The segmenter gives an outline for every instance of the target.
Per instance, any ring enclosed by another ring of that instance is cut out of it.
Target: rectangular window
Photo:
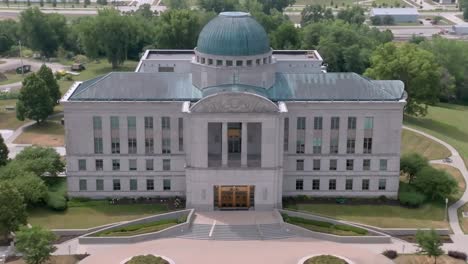
[[[243,66],[243,61],[239,60],[236,61],[236,66]]]
[[[356,128],[356,117],[348,117],[348,129],[351,130],[355,130]]]
[[[333,138],[330,139],[330,154],[337,154],[339,149],[339,142],[338,138],[333,137]]]
[[[128,153],[131,154],[136,154],[137,152],[137,139],[135,138],[129,138],[128,141]]]
[[[352,159],[347,159],[346,162],[346,169],[349,170],[353,170],[354,168],[354,160]]]
[[[119,171],[120,169],[120,160],[116,159],[113,159],[112,162],[112,167],[113,171]]]
[[[363,179],[362,182],[362,190],[369,190],[369,179]]]
[[[345,189],[348,190],[352,190],[353,188],[353,179],[346,179],[345,185]]]
[[[306,124],[306,118],[304,117],[298,117],[297,120],[297,129],[300,130],[305,130]]]
[[[336,190],[336,179],[330,179],[329,182],[329,190]]]
[[[87,166],[86,165],[86,159],[79,159],[78,162],[78,169],[81,171],[86,171],[87,167],[86,169]]]
[[[146,182],[146,190],[150,191],[153,190],[154,190],[154,180],[152,179],[147,179]]]
[[[303,171],[304,169],[304,160],[302,159],[300,160],[296,160],[296,170],[299,171]]]
[[[87,180],[85,179],[80,179],[79,182],[79,190],[82,191],[87,191]]]
[[[313,179],[312,182],[312,190],[320,190],[320,179]]]
[[[102,179],[97,179],[96,182],[96,190],[99,191],[103,191],[104,189],[104,183]]]
[[[111,129],[119,129],[119,117],[115,116],[111,116],[110,119],[111,125]]]
[[[329,170],[334,171],[338,170],[337,169],[337,159],[330,159],[330,161]]]
[[[247,66],[252,66],[252,60],[247,60]]]
[[[347,152],[348,154],[352,154],[355,153],[355,139],[347,139]]]
[[[134,116],[128,116],[127,119],[127,123],[128,129],[136,129],[136,117]]]
[[[145,129],[153,129],[154,125],[153,127],[153,117],[144,117]]]
[[[288,152],[289,144],[289,118],[284,118],[284,133],[283,148],[284,152]]]
[[[113,182],[113,190],[116,191],[120,191],[121,189],[121,184],[119,179],[114,179]]]
[[[163,190],[171,190],[171,180],[169,179],[164,179],[163,182]]]
[[[168,171],[171,170],[171,166],[170,159],[163,159],[163,169],[164,171]]]
[[[129,159],[129,170],[132,171],[136,171],[137,169],[137,160],[135,159]]]
[[[371,154],[372,152],[372,138],[364,138],[363,145],[363,153],[366,154]]]
[[[364,124],[364,129],[373,129],[373,117],[365,117]]]
[[[183,122],[183,118],[178,118],[178,135],[179,151],[184,151],[184,142],[183,129],[184,131]]]
[[[321,117],[314,117],[314,130],[322,130],[323,124],[322,126],[323,120],[323,118]]]
[[[222,66],[223,63],[222,60],[216,60],[216,65],[218,66]]]
[[[152,138],[145,138],[145,153],[148,154],[153,154],[154,152],[154,139]]]
[[[313,162],[313,170],[315,171],[319,171],[321,168],[321,160],[319,159],[314,159]]]
[[[101,130],[102,128],[102,118],[98,116],[93,116],[93,129],[96,130]]]
[[[385,159],[380,159],[380,167],[379,165],[380,171],[386,171],[387,169],[387,160]]]
[[[103,141],[102,137],[94,137],[94,153],[97,154],[102,154],[103,152]]]
[[[170,154],[171,152],[171,143],[170,138],[162,138],[162,153],[165,154]]]
[[[226,66],[233,66],[233,61],[231,60],[227,60],[226,62]]]
[[[130,191],[136,191],[137,189],[137,180],[135,179],[130,179],[129,186],[130,184]]]
[[[96,159],[95,162],[95,167],[96,171],[103,171],[103,160],[101,159]]]
[[[379,179],[379,183],[378,188],[380,190],[386,190],[386,179]]]
[[[296,190],[303,190],[303,180],[301,179],[297,179],[296,182]]]
[[[154,169],[154,163],[153,159],[146,159],[145,164],[146,162],[146,170],[149,171],[153,171]]]
[[[111,152],[114,154],[119,154],[120,152],[120,139],[118,138],[111,138]]]
[[[332,117],[331,120],[331,129],[334,130],[338,130],[339,128],[339,124],[340,118],[338,117]]]
[[[208,65],[212,65],[213,63],[213,59],[208,59]]]
[[[103,152],[102,130],[102,118],[97,116],[94,116],[93,118],[93,122],[94,142],[94,153],[97,154],[102,154]]]
[[[317,138],[313,138],[313,153],[316,154],[321,154],[322,150],[322,138],[316,137]]]
[[[303,154],[305,151],[305,144],[303,140],[297,140],[296,145],[296,153],[299,154]]]
[[[363,170],[365,171],[369,171],[371,166],[371,160],[369,159],[364,159],[363,162]]]
[[[161,120],[161,127],[163,130],[166,129],[170,129],[170,117],[162,117]]]

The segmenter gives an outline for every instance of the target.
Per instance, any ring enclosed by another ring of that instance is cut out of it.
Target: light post
[[[444,221],[447,221],[448,209],[448,198],[445,198],[445,214]]]
[[[24,75],[24,68],[22,56],[22,51],[21,40],[18,41],[19,45],[19,52],[21,64],[21,71],[23,77]]]

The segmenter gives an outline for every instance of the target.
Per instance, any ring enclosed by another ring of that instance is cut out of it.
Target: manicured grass
[[[361,205],[339,204],[304,204],[288,205],[286,209],[291,209],[308,212],[320,215],[328,216],[333,218],[371,225],[384,228],[425,228],[429,227],[440,228],[447,228],[448,224],[444,220],[445,205],[442,203],[437,204],[426,204],[418,208],[408,208],[396,205]]]
[[[465,165],[468,166],[468,121],[467,116],[468,110],[468,106],[464,106],[451,104],[440,104],[437,106],[431,106],[429,107],[427,116],[423,117],[418,117],[404,116],[404,124],[410,127],[412,127],[430,134],[450,144],[457,149],[465,160]]]
[[[13,142],[19,144],[30,144],[42,146],[56,147],[60,146],[64,146],[64,127],[59,122],[55,121],[46,121],[38,125],[37,123],[25,129],[25,131]]]
[[[93,201],[77,203],[73,204],[69,202],[69,207],[66,211],[62,212],[53,211],[45,208],[35,208],[28,211],[28,222],[34,225],[39,225],[48,228],[88,228],[115,222],[131,220],[169,211],[167,207],[163,205],[147,204],[135,204],[115,205],[109,204],[108,200],[103,200],[99,201]]]
[[[401,152],[402,155],[414,152],[418,153],[424,156],[430,160],[442,159],[450,156],[450,151],[443,145],[415,132],[403,129],[402,131]]]
[[[360,228],[343,224],[334,224],[327,222],[307,219],[299,217],[294,217],[286,214],[282,214],[283,218],[285,222],[305,228],[312,231],[331,234],[342,236],[362,236],[368,234],[367,230]]]
[[[24,76],[21,74],[17,74],[14,72],[5,72],[7,73],[3,73],[7,79],[2,81],[0,81],[0,85],[2,85],[14,83],[23,81],[24,77],[25,77],[29,74],[25,74]]]
[[[11,129],[13,130],[19,127],[29,121],[21,121],[17,120],[15,110],[11,111],[4,110],[6,106],[16,106],[16,99],[10,99],[8,100],[0,100],[0,129]]]
[[[94,236],[99,237],[110,237],[131,236],[155,232],[171,227],[180,223],[177,219],[165,219],[167,220],[162,220],[154,222],[139,224],[132,225],[110,230],[100,232],[95,234]]]
[[[463,176],[459,170],[451,166],[442,164],[431,164],[433,167],[447,171],[457,182],[459,187],[458,191],[450,197],[449,196],[450,203],[453,203],[459,200],[462,196],[466,188],[466,184],[465,180]]]
[[[322,255],[320,256],[316,256],[309,259],[304,262],[304,264],[347,264],[347,262],[341,259],[331,255]]]
[[[406,2],[399,0],[374,0],[375,4],[376,2],[377,7],[382,6],[380,7],[384,7],[385,4],[388,7],[392,7],[390,6],[397,7],[398,3],[399,5],[399,7],[409,7],[409,6]]]
[[[461,227],[465,234],[468,234],[468,217],[463,217],[462,212],[468,212],[468,203],[467,203],[458,209],[458,214],[459,220]]]
[[[434,263],[434,258],[431,258],[427,256],[423,255],[407,254],[409,255],[403,254],[405,255],[400,255],[393,261],[397,264],[425,264]],[[446,255],[444,255],[437,258],[437,263],[440,264],[462,264],[466,263],[464,261],[453,258]]]

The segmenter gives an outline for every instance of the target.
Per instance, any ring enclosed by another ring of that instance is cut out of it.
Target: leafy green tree
[[[251,14],[256,13],[262,13],[264,14],[262,10],[263,10],[263,5],[257,0],[243,0],[245,1],[240,1],[239,10],[251,13]]]
[[[26,224],[27,219],[26,206],[23,201],[23,197],[22,196],[15,187],[15,186],[8,182],[4,181],[0,181],[0,234],[7,235],[11,232],[17,230],[20,225]]]
[[[188,9],[188,5],[187,0],[168,0],[167,3],[169,8],[172,9]]]
[[[6,165],[8,161],[8,156],[9,152],[8,147],[7,147],[1,134],[0,135],[0,167]]]
[[[405,173],[408,177],[408,180],[411,185],[415,175],[424,168],[428,166],[429,166],[428,159],[418,153],[413,152],[413,153],[406,154],[402,155],[402,156],[400,160],[400,170]]]
[[[457,192],[458,185],[456,181],[445,171],[436,169],[430,166],[426,166],[416,173],[413,182],[414,186],[421,192],[425,194],[428,198],[434,201],[438,200],[441,201],[449,197],[453,194]]]
[[[37,176],[33,173],[14,166],[11,169],[11,163],[10,163],[0,171],[0,181],[7,181],[14,185],[18,191],[22,196],[26,205],[30,206],[38,203],[47,199],[47,188],[43,180]],[[16,172],[13,178],[9,175],[3,175],[1,174],[11,173],[12,171]]]
[[[91,1],[89,0],[84,0],[84,4],[85,6],[89,6],[91,3]]]
[[[358,6],[353,6],[353,7],[340,10],[337,15],[337,18],[345,21],[351,24],[359,24],[357,25],[363,24],[366,18],[365,17],[365,11],[362,7]]]
[[[279,26],[277,30],[273,31],[270,35],[271,42],[271,46],[275,49],[297,49],[300,44],[300,38],[298,29],[296,29],[293,23],[289,22],[290,23],[284,23]]]
[[[288,23],[289,22],[289,18],[285,15],[277,10],[273,9],[274,10],[271,10],[270,14],[266,14],[262,12],[253,12],[252,15],[263,27],[268,34],[269,34],[274,31],[281,25],[284,23]]]
[[[45,6],[44,5],[44,0],[40,0],[40,2],[39,2],[41,7]]]
[[[374,16],[370,17],[371,24],[374,25],[382,25],[382,18],[381,20],[380,16]]]
[[[439,235],[436,233],[434,229],[429,230],[431,231],[426,231],[418,230],[416,234],[416,241],[418,245],[419,249],[419,253],[425,254],[429,256],[430,257],[434,257],[434,264],[438,263],[437,262],[437,257],[438,257],[444,254],[444,252],[442,248],[443,243],[442,242]]]
[[[198,0],[198,5],[203,9],[207,11],[212,11],[216,13],[218,13],[228,11],[234,11],[235,7],[239,5],[239,1],[237,0]]]
[[[16,106],[16,114],[18,119],[22,121],[26,118],[34,120],[38,123],[40,123],[46,119],[53,111],[53,103],[49,95],[49,92],[44,81],[40,78],[34,73],[32,73],[23,80],[23,85],[20,92]]]
[[[267,14],[270,14],[271,10],[275,9],[281,12],[283,12],[285,8],[289,6],[294,4],[297,1],[295,0],[259,0],[259,1],[263,6],[263,12]]]
[[[334,20],[334,16],[331,9],[329,8],[325,8],[320,5],[316,4],[312,5],[307,5],[301,12],[301,25],[304,26],[310,23],[316,23],[325,20]]]
[[[53,245],[53,242],[56,240],[56,236],[50,231],[38,226],[28,227],[24,226],[19,229],[16,235],[16,248],[19,252],[23,254],[23,258],[27,264],[41,264],[46,263],[49,259],[51,255],[56,249]]]
[[[421,36],[413,34],[411,38],[410,38],[408,42],[414,44],[419,44],[427,40],[424,36]]]
[[[33,172],[36,176],[43,176],[44,174],[55,177],[56,176],[65,169],[65,165],[60,156],[55,149],[48,147],[34,146],[30,146],[23,149],[20,153],[15,156],[14,162],[18,162],[25,170]]]
[[[9,19],[10,20],[0,20],[0,53],[3,53],[10,50],[13,45],[15,45],[18,38],[19,24],[19,23],[13,20]]]
[[[149,4],[142,4],[144,5],[140,5],[138,9],[135,11],[135,15],[141,16],[147,19],[150,19],[155,15],[151,9],[151,5]]]
[[[373,53],[371,59],[371,67],[366,70],[365,75],[373,79],[386,80],[401,80],[405,85],[405,90],[408,94],[407,103],[405,107],[405,113],[413,115],[425,115],[427,112],[427,105],[436,103],[438,99],[440,84],[441,69],[432,53],[420,48],[414,44],[404,44],[398,47],[391,42],[377,48]]]
[[[52,0],[52,6],[55,8],[57,5],[57,0]]]
[[[45,83],[49,93],[49,95],[54,105],[58,105],[61,97],[60,88],[53,74],[51,69],[44,64],[43,64],[37,73],[37,76],[42,79]]]

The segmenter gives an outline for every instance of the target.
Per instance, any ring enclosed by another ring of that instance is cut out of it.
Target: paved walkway
[[[404,126],[405,129],[418,133],[431,139],[441,144],[447,148],[451,153],[451,157],[452,163],[447,163],[440,161],[435,161],[435,163],[442,163],[456,168],[460,171],[464,178],[466,183],[468,180],[468,172],[463,160],[457,150],[449,144],[431,135],[421,131],[411,128]],[[466,188],[464,193],[460,200],[451,205],[448,210],[449,222],[451,228],[455,236],[456,235],[464,235],[459,223],[458,218],[457,209],[463,205],[468,202],[468,188]],[[467,249],[468,247],[468,235],[467,238]]]

